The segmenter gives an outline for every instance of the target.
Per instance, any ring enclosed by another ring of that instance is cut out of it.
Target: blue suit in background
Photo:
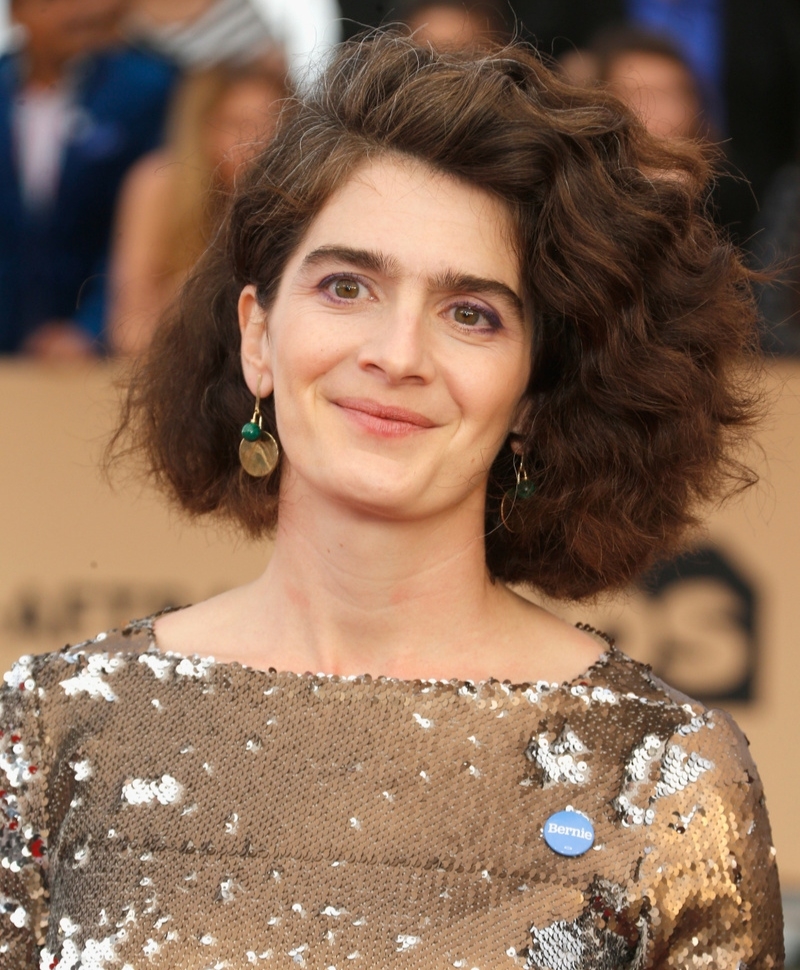
[[[131,164],[160,143],[166,109],[176,69],[158,57],[129,49],[113,49],[83,58],[78,70],[73,123],[61,161],[59,182],[54,201],[39,213],[27,210],[22,198],[13,137],[13,105],[21,85],[24,55],[11,53],[0,56],[0,353],[18,352],[26,336],[47,320],[68,318],[99,339],[104,323],[105,273],[116,198],[123,177]]]

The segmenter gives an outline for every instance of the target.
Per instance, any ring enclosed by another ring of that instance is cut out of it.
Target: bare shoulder
[[[208,609],[210,601],[205,601],[159,616],[153,623],[154,640],[161,652],[175,652],[181,654],[197,654],[207,655],[213,653],[209,648],[216,638],[212,631],[215,626],[213,610]]]
[[[245,659],[235,645],[244,643],[248,637],[248,620],[247,599],[242,588],[235,588],[188,607],[167,613],[157,618],[153,625],[154,640],[161,651],[170,651],[184,655],[198,654],[204,656],[212,656],[218,661],[241,660]]]
[[[540,606],[509,590],[513,614],[512,628],[515,632],[511,664],[515,676],[508,678],[518,682],[543,679],[559,683],[571,681],[585,673],[609,650],[609,644],[602,638],[578,627]]]

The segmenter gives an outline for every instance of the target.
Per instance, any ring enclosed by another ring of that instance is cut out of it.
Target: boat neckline
[[[387,684],[397,686],[426,687],[441,686],[478,691],[487,687],[499,687],[508,692],[523,692],[530,689],[551,692],[564,691],[579,686],[590,686],[595,674],[615,659],[627,659],[617,647],[612,637],[586,623],[576,622],[574,627],[591,635],[607,646],[586,669],[572,678],[559,682],[542,679],[517,682],[493,677],[477,680],[461,678],[405,678],[365,673],[349,675],[307,671],[301,672],[252,666],[236,660],[220,661],[213,656],[161,649],[155,630],[155,622],[161,616],[185,607],[168,607],[149,616],[132,621],[120,630],[124,637],[138,633],[145,634],[149,641],[148,649],[138,655],[157,655],[170,659],[174,658],[206,662],[218,668],[239,669],[268,676],[335,684]],[[92,643],[101,643],[109,634],[100,634],[101,638],[71,647],[75,652]],[[119,654],[127,653],[123,649]]]

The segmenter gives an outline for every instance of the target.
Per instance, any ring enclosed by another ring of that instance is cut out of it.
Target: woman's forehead
[[[517,294],[521,291],[519,260],[514,242],[515,226],[508,205],[489,192],[416,159],[390,155],[366,162],[357,168],[335,189],[312,221],[291,262],[298,263],[319,247],[346,248],[381,254],[385,264],[397,272],[445,275],[449,272],[498,279]]]

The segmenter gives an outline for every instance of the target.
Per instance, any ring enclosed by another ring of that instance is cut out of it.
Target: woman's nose
[[[381,317],[361,348],[358,357],[359,367],[382,374],[391,383],[413,382],[426,383],[433,377],[434,367],[430,346],[430,329],[423,307],[397,307]]]

